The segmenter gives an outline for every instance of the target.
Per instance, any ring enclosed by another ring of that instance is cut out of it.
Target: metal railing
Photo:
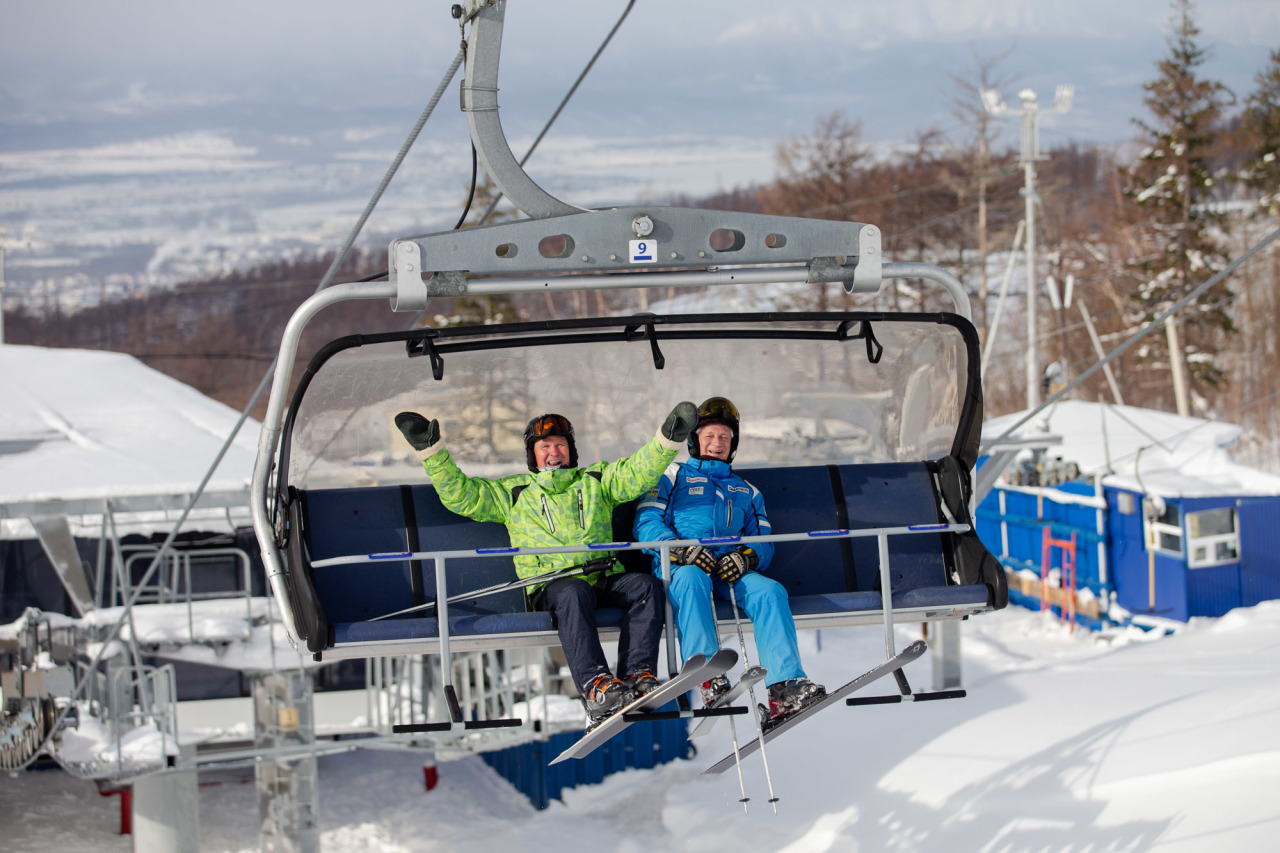
[[[122,549],[123,563],[117,562],[119,570],[115,572],[109,602],[114,605],[117,594],[122,602],[133,600],[135,604],[155,603],[160,604],[185,602],[187,613],[188,641],[195,642],[193,601],[244,598],[246,614],[246,629],[251,632],[253,624],[251,560],[247,552],[238,548],[224,548],[193,550],[167,550],[160,554],[160,568],[154,574],[154,581],[139,590],[130,587],[134,566],[138,562],[148,565],[157,558],[158,549],[153,546],[127,546]],[[239,589],[213,590],[194,592],[192,584],[193,564],[214,563],[225,564],[230,559],[238,563]],[[137,598],[131,599],[136,590]]]

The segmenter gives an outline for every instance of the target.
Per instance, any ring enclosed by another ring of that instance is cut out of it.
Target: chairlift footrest
[[[403,724],[393,725],[392,732],[396,734],[449,731],[454,724],[447,722],[437,722],[435,723]]]
[[[464,723],[464,728],[469,730],[499,728],[518,727],[522,725],[524,721],[519,718],[499,718],[501,719],[481,720],[468,721]]]
[[[446,722],[436,722],[432,723],[406,724],[393,725],[392,729],[393,733],[398,734],[433,732],[445,732],[450,731],[457,727],[460,723]],[[490,720],[474,720],[461,723],[462,728],[468,730],[514,727],[523,726],[523,720],[516,718],[503,718]]]
[[[850,697],[845,700],[847,706],[889,704],[963,698],[967,696],[967,691],[963,689],[937,691],[911,694],[907,696],[899,695],[860,697]]]

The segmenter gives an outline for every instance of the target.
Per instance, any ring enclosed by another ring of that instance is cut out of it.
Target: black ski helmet
[[[537,416],[529,421],[524,432],[524,439],[528,467],[531,472],[537,472],[534,450],[534,444],[539,439],[555,436],[566,437],[570,456],[569,467],[574,468],[578,467],[578,458],[573,428],[569,420],[562,415],[549,413]]]
[[[702,426],[712,423],[720,423],[729,427],[732,433],[730,450],[728,461],[732,462],[739,444],[739,412],[735,405],[726,398],[718,396],[706,399],[698,408],[698,422],[689,434],[687,441],[688,452],[692,458],[701,459],[700,441],[697,433]]]

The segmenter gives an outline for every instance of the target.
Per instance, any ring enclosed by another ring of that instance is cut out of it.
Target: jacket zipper
[[[556,529],[553,521],[545,495],[541,495],[541,500],[544,516],[548,522],[549,528],[551,533],[555,533]]]
[[[580,489],[577,493],[577,501],[579,521],[581,529],[585,529],[584,507],[583,502],[583,494]]]

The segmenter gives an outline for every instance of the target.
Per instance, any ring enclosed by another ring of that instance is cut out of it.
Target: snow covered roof
[[[238,412],[122,353],[0,344],[0,501],[0,520],[26,516],[44,502],[62,502],[71,511],[107,497],[138,508],[180,505],[197,488],[239,417]],[[242,494],[246,503],[260,425],[247,420],[205,489],[208,495]]]
[[[1280,478],[1235,463],[1230,455],[1243,429],[1224,422],[1188,417],[1142,408],[1064,399],[1019,428],[1011,437],[1024,441],[1039,435],[1060,435],[1062,444],[1050,446],[1046,455],[1076,462],[1084,475],[1110,472],[1103,477],[1104,484],[1167,497],[1194,497],[1236,495],[1280,495]],[[990,419],[983,426],[983,444],[1000,436],[1008,427],[1025,415],[1025,411]]]

